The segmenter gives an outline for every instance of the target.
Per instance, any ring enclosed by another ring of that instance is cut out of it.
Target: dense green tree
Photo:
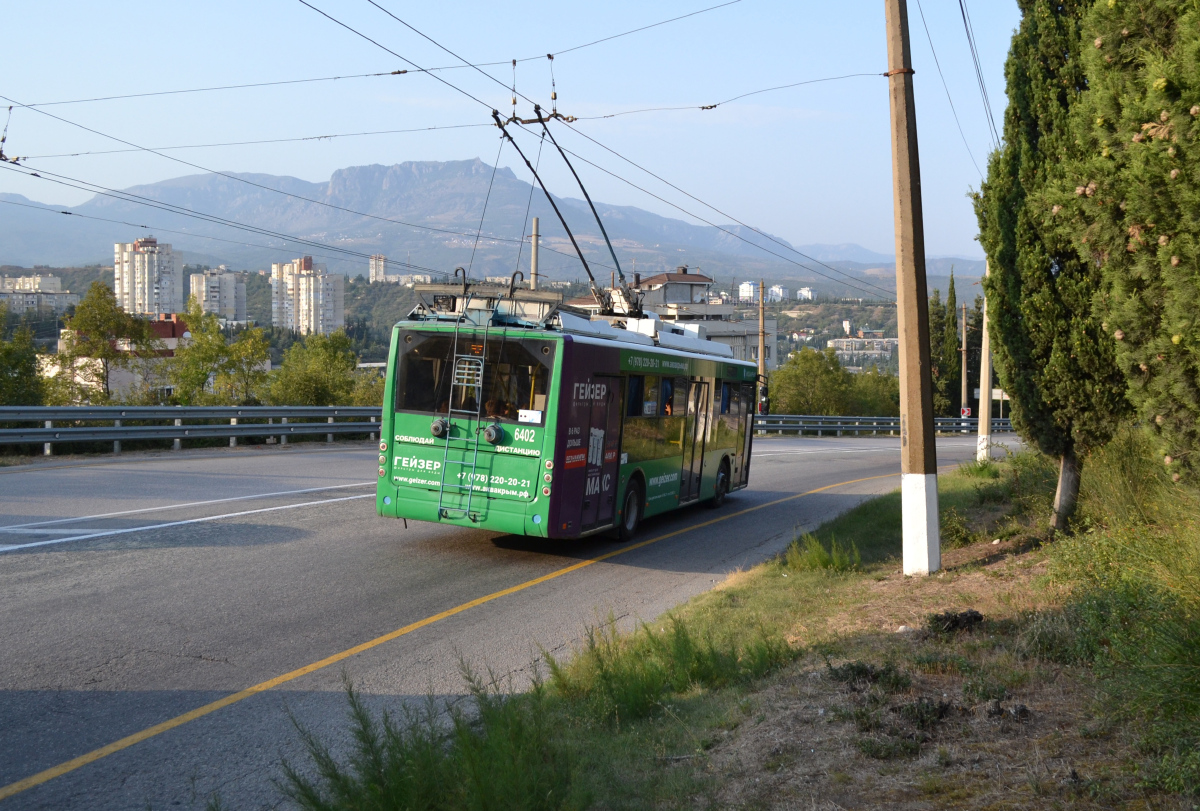
[[[850,416],[899,416],[899,379],[897,375],[886,373],[876,368],[869,368],[853,376],[850,409],[846,414]]]
[[[1056,226],[1047,197],[1065,166],[1079,151],[1068,122],[1071,110],[1088,88],[1081,60],[1081,16],[1092,6],[1090,0],[1018,0],[1023,19],[1013,38],[1006,66],[1008,106],[1004,117],[1004,146],[990,157],[987,178],[975,200],[982,242],[991,264],[985,287],[988,296],[992,346],[1002,385],[1012,398],[1013,423],[1022,436],[1046,454],[1058,458],[1060,470],[1051,527],[1065,531],[1076,504],[1083,455],[1108,440],[1126,411],[1125,382],[1116,365],[1113,341],[1105,335],[1092,307],[1101,282],[1098,267],[1077,253],[1070,233]]]
[[[108,401],[112,396],[112,372],[118,368],[128,368],[140,360],[148,360],[156,354],[158,347],[148,323],[124,312],[118,304],[111,288],[99,282],[94,282],[76,308],[73,316],[66,320],[66,331],[57,360],[59,372],[51,383],[55,402],[71,404]]]
[[[251,328],[242,331],[228,347],[226,356],[218,371],[214,386],[215,393],[221,401],[234,405],[259,405],[265,393],[264,388],[270,369],[269,344],[261,328]]]
[[[771,373],[772,412],[784,414],[851,416],[894,416],[899,414],[899,379],[873,368],[854,375],[841,366],[832,347],[820,352],[809,347],[792,354],[786,363]]]
[[[43,381],[39,374],[38,359],[32,331],[26,327],[19,327],[7,341],[0,331],[0,406],[34,406],[43,404],[44,392]],[[0,302],[0,325],[4,324],[7,316],[7,308]]]
[[[820,352],[808,347],[792,354],[786,363],[771,373],[770,389],[773,413],[813,415],[844,415],[848,404],[852,377],[841,365],[834,350],[830,348]]]
[[[1200,176],[1200,6],[1175,0],[1123,0],[1095,4],[1084,18],[1084,59],[1090,88],[1072,118],[1081,155],[1069,168],[1051,201],[1058,222],[1075,237],[1075,247],[1101,268],[1103,287],[1097,302],[1107,346],[1114,346],[1118,365],[1127,378],[1130,398],[1143,421],[1158,434],[1164,460],[1177,476],[1200,472]]]
[[[183,317],[186,328],[186,336],[179,341],[173,357],[169,359],[167,376],[173,388],[173,398],[179,405],[188,406],[216,404],[211,384],[229,356],[225,338],[216,315],[204,313],[200,303],[195,297],[189,297],[186,312]]]
[[[285,352],[281,366],[272,373],[268,395],[271,405],[306,405],[313,406],[344,405],[350,402],[354,390],[357,359],[350,339],[340,330],[330,335],[309,335],[301,342],[295,343]]]

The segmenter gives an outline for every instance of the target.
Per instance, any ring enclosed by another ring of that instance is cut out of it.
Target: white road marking
[[[76,527],[57,529],[24,529],[18,528],[0,527],[0,533],[6,533],[18,535],[61,535],[80,532],[85,533],[91,533],[105,531],[104,528],[82,528]]]
[[[278,506],[185,520],[98,532],[70,537],[0,547],[0,553],[30,548],[83,540],[159,529],[275,511],[368,498],[374,498],[376,494],[359,495],[304,503]]]
[[[369,482],[293,490],[184,503],[116,512],[11,525],[0,527],[0,531],[31,527],[39,527],[57,524],[123,516],[148,512],[163,511],[199,506],[288,495],[309,493],[356,487],[374,486],[375,482]]]
[[[875,453],[893,450],[897,453],[901,450],[897,447],[856,448],[835,447],[816,450],[781,451],[752,452],[751,459],[768,456],[789,455],[801,455],[827,453]],[[976,447],[970,443],[943,443],[938,446],[939,448],[956,447]]]

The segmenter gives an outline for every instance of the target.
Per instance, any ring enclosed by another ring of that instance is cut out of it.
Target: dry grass
[[[711,752],[703,770],[719,787],[714,805],[724,808],[980,808],[1192,808],[1192,803],[1175,796],[1141,791],[1129,766],[1138,759],[1127,736],[1098,718],[1092,676],[1087,669],[1054,665],[1021,656],[1021,615],[1051,603],[1051,596],[1033,585],[1046,565],[1039,552],[1010,542],[967,547],[947,556],[948,571],[942,578],[906,579],[896,573],[863,586],[869,597],[859,610],[830,622],[838,637],[777,674],[749,698],[744,723]],[[911,678],[911,687],[889,693],[876,684],[837,681],[830,666],[848,662],[894,665]],[[919,629],[930,612],[974,607],[988,618],[974,631],[941,636]],[[897,634],[898,625],[914,626],[917,630]]]

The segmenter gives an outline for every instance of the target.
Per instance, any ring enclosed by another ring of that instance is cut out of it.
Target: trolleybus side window
[[[659,399],[660,393],[660,378],[656,376],[646,376],[644,384],[644,392],[641,416],[659,416],[660,403]]]
[[[483,417],[505,421],[544,424],[547,398],[554,349],[552,344],[537,341],[491,338],[487,343],[485,353],[482,338],[459,337],[459,360],[454,359],[454,337],[447,335],[431,335],[412,332],[403,334],[397,375],[396,410],[406,412],[445,413],[450,409],[479,414]],[[479,364],[469,363],[475,356],[482,362],[482,380],[478,378]],[[462,367],[456,377],[453,368],[456,362]]]
[[[723,382],[721,385],[721,391],[720,414],[729,414],[731,409],[731,384],[727,382]]]
[[[685,416],[687,412],[687,401],[689,394],[689,379],[685,377],[675,377],[673,383],[673,406],[671,410],[663,412],[667,415]],[[663,401],[666,402],[666,396]]]
[[[640,417],[642,412],[644,393],[644,385],[645,381],[644,376],[638,375],[630,375],[628,379],[626,417]]]

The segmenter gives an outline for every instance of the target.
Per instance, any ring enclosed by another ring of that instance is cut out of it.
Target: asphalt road
[[[372,445],[345,443],[56,461],[0,470],[0,798],[0,809],[201,809],[215,791],[231,809],[273,808],[284,804],[276,786],[281,760],[306,761],[292,719],[332,741],[345,740],[345,678],[375,706],[396,708],[408,701],[461,696],[460,659],[524,686],[541,649],[562,653],[577,645],[585,627],[614,617],[625,626],[653,618],[726,577],[781,550],[793,535],[899,484],[899,440],[888,438],[783,438],[756,441],[749,489],[735,494],[717,511],[694,506],[644,523],[638,540],[624,546],[607,540],[555,543],[376,517],[373,502],[376,451]],[[974,436],[940,439],[939,464],[955,464],[974,456]]]

